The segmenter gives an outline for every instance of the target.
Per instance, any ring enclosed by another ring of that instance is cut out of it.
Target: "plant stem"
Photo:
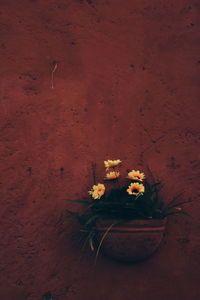
[[[114,172],[116,176],[116,180],[118,185],[119,190],[120,188],[120,186],[119,181],[117,176],[117,172],[115,170],[115,166],[112,167]]]

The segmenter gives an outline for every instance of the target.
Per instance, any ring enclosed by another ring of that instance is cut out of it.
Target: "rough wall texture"
[[[124,167],[145,169],[146,162],[158,178],[165,182],[164,191],[167,200],[184,189],[184,200],[192,195],[194,202],[187,208],[198,221],[199,215],[198,191],[199,179],[199,114],[198,107],[200,88],[199,84],[200,68],[200,2],[196,0],[89,0],[0,0],[1,98],[1,158],[1,261],[0,300],[42,299],[42,295],[48,292],[52,293],[55,299],[84,300],[146,300],[195,300],[200,299],[199,277],[200,249],[199,229],[183,218],[171,218],[168,224],[167,235],[160,251],[148,261],[134,265],[123,265],[101,257],[94,268],[94,257],[88,252],[81,256],[79,247],[71,238],[75,225],[66,220],[66,208],[81,209],[76,205],[66,204],[65,198],[79,198],[84,196],[92,183],[91,161],[97,162],[97,173],[100,178],[103,171],[103,160],[107,158],[119,158],[125,162]]]

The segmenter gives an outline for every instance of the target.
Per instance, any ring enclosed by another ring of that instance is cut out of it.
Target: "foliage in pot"
[[[191,216],[180,207],[186,203],[191,202],[191,200],[176,202],[181,194],[177,195],[166,205],[158,194],[160,182],[155,182],[151,183],[146,180],[145,174],[137,170],[129,171],[126,177],[127,183],[121,187],[119,179],[121,175],[117,169],[121,164],[121,160],[117,160],[110,160],[104,161],[106,171],[105,182],[109,181],[113,183],[116,187],[107,190],[106,186],[102,183],[94,184],[89,192],[92,200],[67,200],[84,204],[87,208],[81,214],[75,213],[81,226],[80,231],[85,244],[88,243],[92,251],[96,251],[96,257],[98,256],[100,249],[106,254],[116,259],[123,261],[137,261],[142,260],[153,254],[158,247],[162,238],[165,228],[166,218],[170,215],[181,214]],[[153,176],[150,171],[151,177]]]

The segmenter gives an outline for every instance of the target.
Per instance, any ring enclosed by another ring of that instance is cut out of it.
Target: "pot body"
[[[116,223],[116,220],[103,220],[98,222],[97,227],[97,239],[99,243],[103,239],[101,246],[101,251],[108,256],[120,261],[129,262],[137,262],[145,259],[151,256],[158,248],[163,237],[165,229],[166,219],[157,220],[151,219],[147,220],[133,220],[111,226]]]

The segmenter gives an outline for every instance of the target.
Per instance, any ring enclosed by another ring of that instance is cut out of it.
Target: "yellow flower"
[[[116,172],[112,171],[114,172],[110,172],[106,174],[106,179],[109,180],[115,179],[119,177],[120,176],[120,172]]]
[[[121,160],[117,159],[119,160],[110,160],[104,161],[104,164],[107,170],[108,169],[111,167],[114,167],[121,163]]]
[[[105,192],[105,188],[104,184],[100,184],[100,183],[96,185],[93,185],[92,189],[90,190],[92,191],[87,192],[95,199],[100,199],[101,197]]]
[[[133,170],[132,171],[128,173],[128,178],[134,180],[143,181],[143,180],[145,177],[144,173],[141,173],[138,169],[137,171]]]
[[[183,209],[181,207],[177,207],[174,209],[181,211]]]
[[[127,190],[128,194],[133,195],[143,194],[145,189],[144,190],[144,185],[137,182],[133,183],[131,183]]]

